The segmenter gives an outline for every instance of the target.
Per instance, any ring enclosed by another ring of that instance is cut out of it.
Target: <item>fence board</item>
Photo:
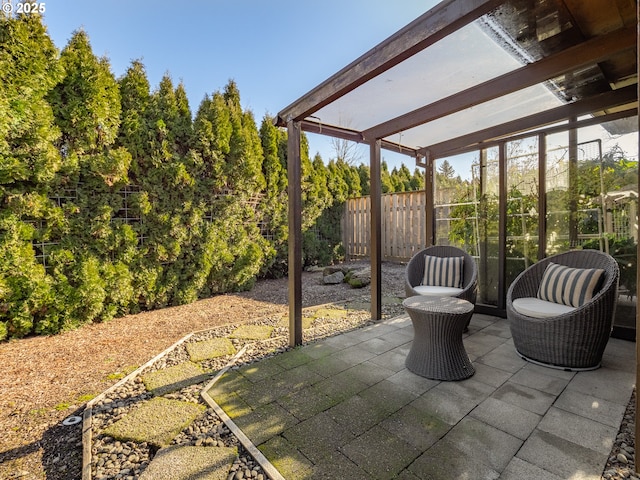
[[[408,261],[415,252],[424,247],[425,243],[425,227],[426,223],[425,204],[425,191],[417,191],[382,195],[381,210],[382,260]],[[366,257],[370,255],[370,246],[371,225],[370,221],[371,207],[370,197],[361,197],[347,200],[345,207],[343,225],[346,230],[343,234],[345,251],[348,258]]]

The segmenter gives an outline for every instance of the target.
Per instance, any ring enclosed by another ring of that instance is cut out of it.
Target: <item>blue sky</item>
[[[239,87],[243,107],[252,111],[259,125],[265,114],[274,115],[321,82],[438,3],[437,0],[329,0],[318,1],[300,0],[194,0],[187,2],[159,0],[62,0],[47,3],[44,18],[49,34],[59,49],[64,47],[75,30],[84,29],[89,36],[95,55],[109,57],[113,74],[118,78],[125,73],[132,60],[140,59],[145,66],[152,89],[156,88],[163,75],[169,73],[175,84],[183,81],[189,98],[191,110],[195,113],[204,95],[222,89],[231,78]],[[309,135],[312,156],[318,150],[326,162],[333,152],[326,137]],[[390,167],[398,163],[394,157],[388,156]],[[404,161],[413,170],[411,158]]]

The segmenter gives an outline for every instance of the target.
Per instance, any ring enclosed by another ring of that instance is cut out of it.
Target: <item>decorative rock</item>
[[[624,464],[628,464],[628,460],[626,456],[622,453],[619,453],[616,458],[618,461]]]
[[[356,270],[352,271],[347,274],[346,280],[349,285],[354,288],[361,288],[366,286],[371,283],[371,268],[362,268],[364,269]]]
[[[344,275],[345,271],[341,268],[343,267],[333,266],[328,266],[323,269],[323,276],[328,276],[338,272],[342,272]]]
[[[339,284],[343,282],[344,278],[344,274],[340,271],[327,275],[323,276],[323,283],[326,284]]]

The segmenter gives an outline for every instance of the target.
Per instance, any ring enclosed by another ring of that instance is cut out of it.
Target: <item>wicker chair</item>
[[[555,255],[539,261],[521,273],[514,281],[508,290],[506,301],[506,310],[515,347],[518,354],[526,360],[552,367],[569,370],[589,370],[598,368],[612,329],[618,293],[619,268],[614,258],[607,254],[594,250],[576,250]],[[574,268],[599,268],[604,270],[604,279],[602,285],[589,301],[571,312],[548,318],[536,318],[518,313],[513,306],[513,301],[519,298],[536,297],[543,274],[549,262],[563,265]]]
[[[462,290],[456,297],[470,302],[475,305],[477,293],[477,281],[478,271],[476,262],[470,255],[457,247],[449,246],[430,246],[418,252],[410,259],[405,270],[405,289],[406,297],[421,295],[413,288],[420,285],[424,277],[424,270],[425,266],[424,255],[443,257],[464,257],[463,277],[464,275]]]

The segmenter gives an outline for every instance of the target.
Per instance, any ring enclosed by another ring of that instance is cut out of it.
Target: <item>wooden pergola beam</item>
[[[450,0],[442,2],[332,76],[305,95],[281,111],[276,119],[276,126],[286,126],[288,120],[300,121],[380,74],[386,71],[485,14],[502,4],[502,0]]]
[[[364,143],[364,138],[362,133],[356,130],[324,124],[317,122],[308,120],[300,121],[301,129],[306,132],[323,135],[350,141],[357,143]],[[381,140],[381,148],[387,150],[410,156],[414,158],[418,155],[417,149],[387,140]]]
[[[606,59],[616,53],[636,46],[636,26],[622,29],[594,38],[550,56],[432,103],[372,127],[363,132],[365,139],[383,138],[466,109],[540,83],[588,65],[592,65]]]

